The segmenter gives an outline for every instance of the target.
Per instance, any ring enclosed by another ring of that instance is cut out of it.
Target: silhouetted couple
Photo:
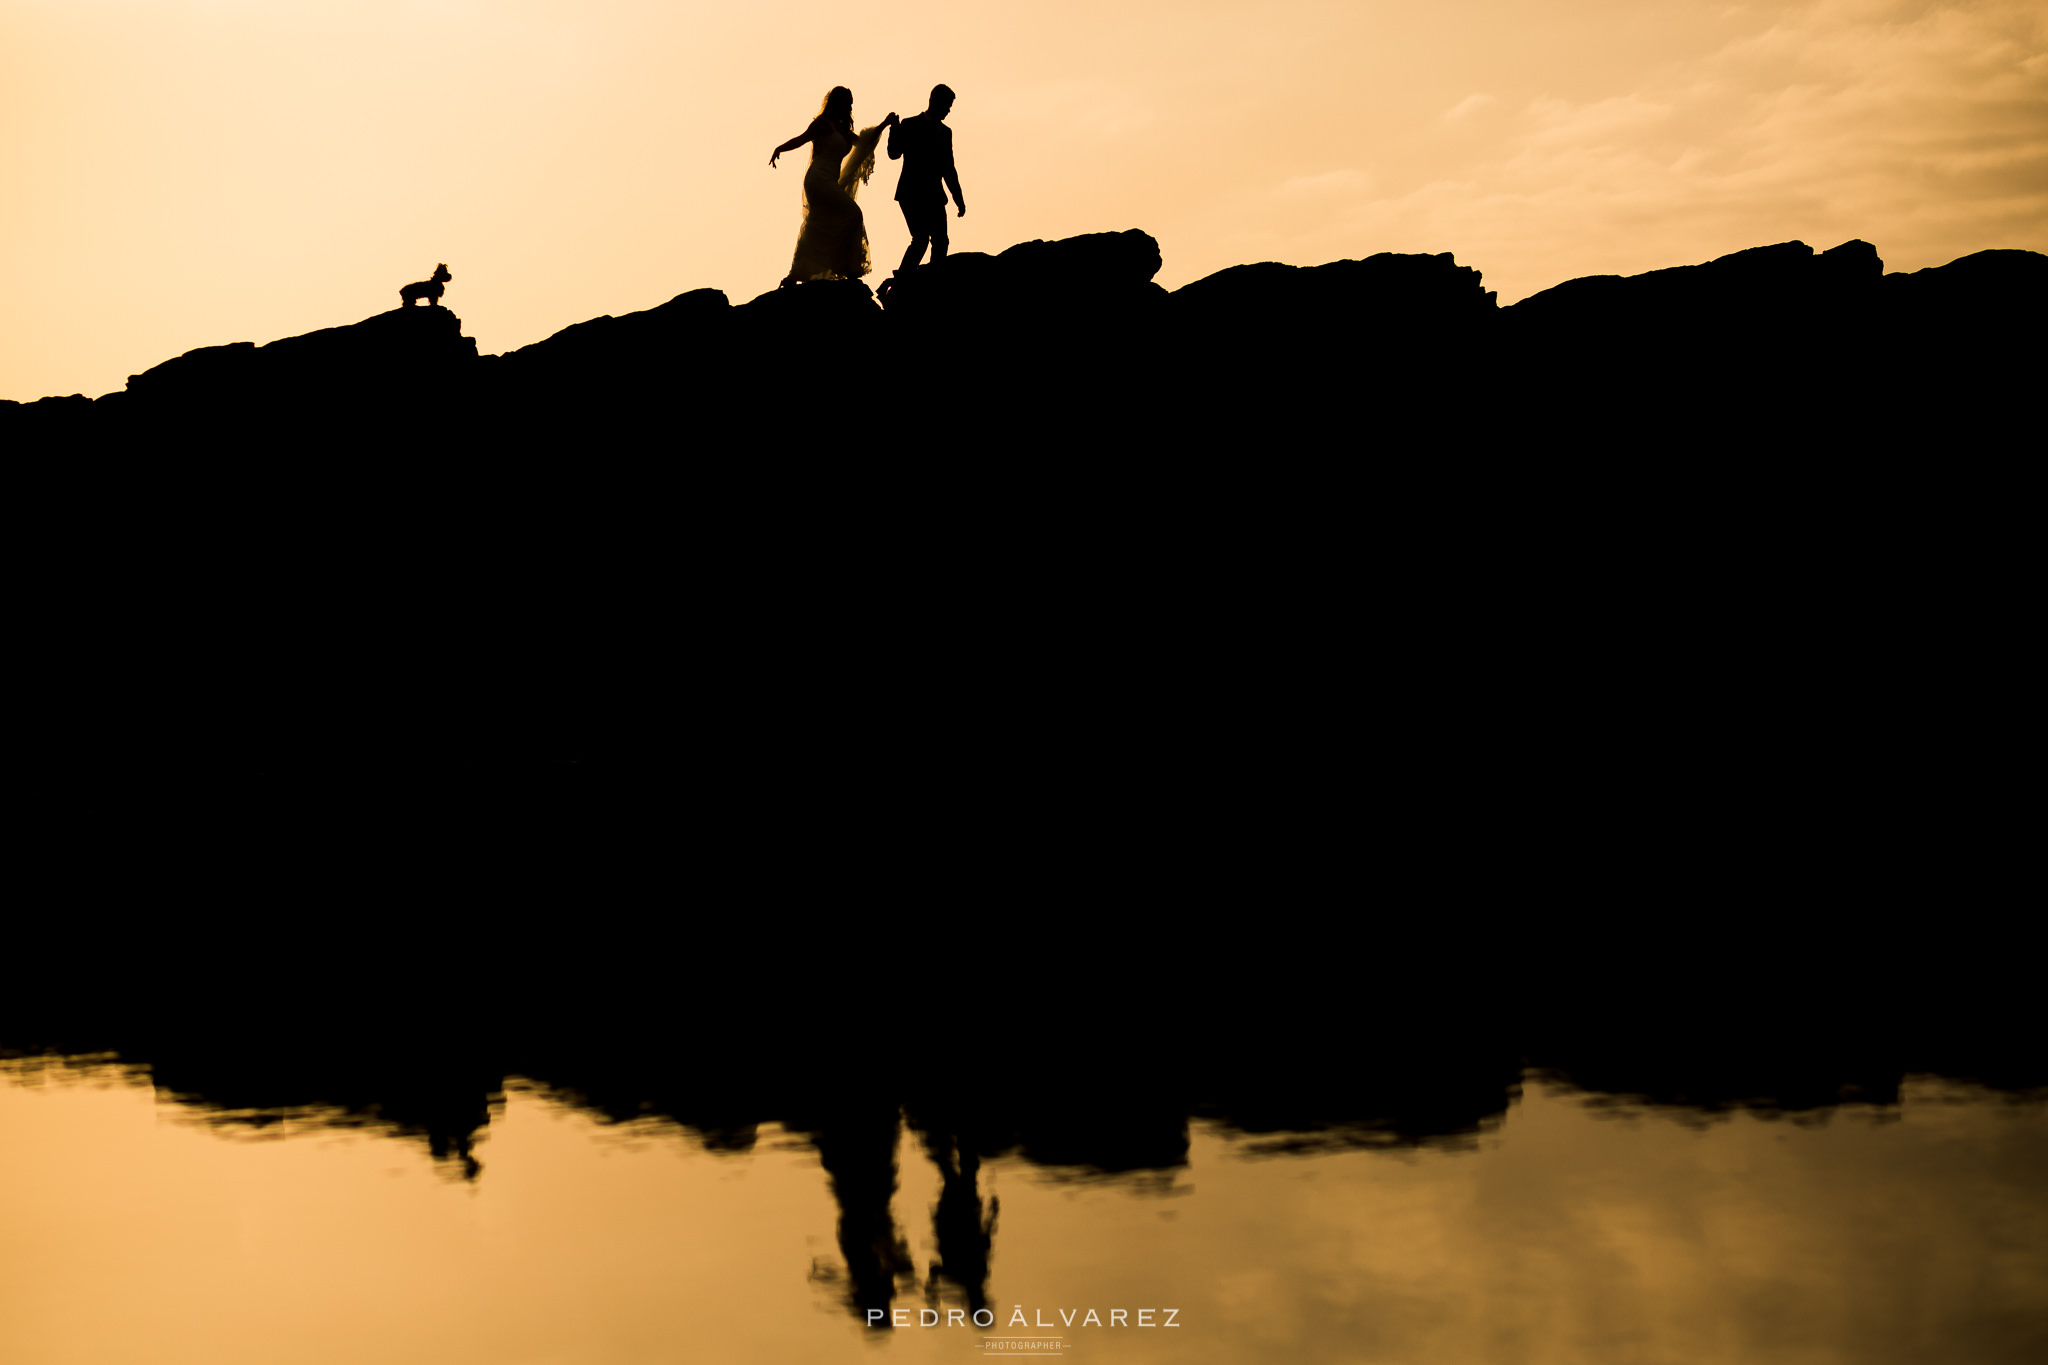
[[[889,130],[888,156],[905,161],[895,196],[910,228],[911,240],[898,272],[913,270],[929,245],[934,263],[947,255],[946,194],[949,189],[962,217],[965,207],[952,152],[952,131],[943,123],[956,97],[947,86],[934,87],[926,112],[903,121],[892,111],[879,125],[854,133],[851,90],[833,87],[807,131],[775,148],[769,164],[776,165],[781,154],[810,142],[814,151],[803,182],[804,215],[787,285],[813,280],[859,278],[870,273],[871,265],[863,212],[855,201],[858,190],[873,175],[875,147],[884,129]]]

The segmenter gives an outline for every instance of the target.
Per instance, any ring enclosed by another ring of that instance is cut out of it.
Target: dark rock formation
[[[1945,265],[1910,273],[1896,273],[1885,278],[1885,300],[1889,307],[1907,309],[1917,321],[1974,322],[1986,327],[1993,339],[2008,340],[2035,321],[2032,311],[2048,296],[2048,258],[2036,252],[2000,249],[1977,252]]]
[[[33,605],[51,620],[49,734],[82,746],[308,744],[333,752],[748,754],[743,787],[787,761],[861,774],[880,764],[950,790],[968,773],[1116,765],[1114,788],[1164,779],[1190,790],[1318,790],[1393,760],[1416,808],[1553,806],[1558,780],[1630,793],[1682,772],[1701,794],[1776,764],[1880,794],[1954,750],[1944,743],[1869,744],[1929,660],[1995,699],[2025,677],[2010,653],[2015,534],[1989,525],[2025,502],[1926,474],[1924,459],[2011,461],[2037,418],[2045,257],[1992,251],[1910,276],[1886,275],[1870,246],[1779,244],[1680,269],[1574,281],[1502,310],[1475,271],[1442,254],[1235,267],[1167,294],[1154,239],[1125,231],[953,256],[874,295],[860,282],[802,285],[734,305],[714,289],[573,327],[507,355],[478,358],[449,309],[405,309],[279,343],[203,348],[134,377],[125,393],[0,408],[22,498],[64,569]],[[1949,711],[1970,752],[1997,752],[1993,705]],[[1935,592],[1929,562],[1972,583]]]
[[[890,285],[883,296],[895,350],[914,359],[893,390],[941,428],[989,440],[994,453],[1062,455],[1073,449],[1140,449],[1163,433],[1144,430],[1160,416],[1167,293],[1151,281],[1162,263],[1157,243],[1146,233],[1133,231],[1018,244],[994,256],[965,251]]]
[[[454,412],[465,411],[478,359],[475,341],[462,335],[460,319],[449,310],[397,308],[350,326],[330,328],[257,346],[247,342],[199,348],[131,377],[123,393],[104,396],[94,407],[108,436],[131,439],[184,432],[216,448],[226,443],[282,455],[298,447],[374,439],[381,433],[422,431],[444,426]]]
[[[1156,240],[1134,229],[1123,233],[1096,233],[1062,240],[1024,242],[993,256],[976,252],[957,253],[892,284],[885,297],[891,316],[912,319],[924,325],[1004,332],[1021,318],[1036,321],[1102,316],[1157,307],[1166,292],[1150,282],[1163,263]],[[989,302],[1000,299],[1001,307],[989,308]]]
[[[1202,425],[1212,437],[1263,447],[1275,438],[1355,450],[1365,430],[1384,437],[1440,420],[1446,401],[1469,411],[1471,401],[1452,398],[1493,389],[1491,351],[1497,318],[1495,296],[1482,288],[1480,271],[1458,266],[1450,255],[1381,255],[1304,269],[1270,262],[1229,268],[1175,291],[1169,347],[1179,404],[1203,414]]]
[[[688,930],[644,956],[637,924],[579,960],[566,930],[527,944],[559,991],[608,1019],[616,977],[655,1056],[609,1071],[616,1039],[567,1044],[576,1010],[489,1041],[405,1121],[453,1150],[503,1067],[624,1107],[655,1102],[678,998],[714,1027],[752,1010],[769,961],[802,1026],[672,1106],[681,1120],[739,1132],[804,1098],[769,1092],[896,1040],[881,981],[916,980],[940,1074],[998,1058],[1049,1066],[1120,1037],[1135,1058],[1183,1048],[1130,1121],[1087,1137],[968,1107],[946,1129],[1110,1169],[1170,1157],[1192,1112],[1260,1131],[1364,1142],[1465,1132],[1501,1108],[1520,1062],[1700,1106],[1883,1093],[1909,1063],[2039,1085],[2036,1054],[1978,1056],[1980,1030],[1909,1017],[1880,1039],[1777,1056],[1778,1020],[1732,1049],[1712,1008],[1635,1042],[1605,1035],[1603,948],[1638,947],[1632,1018],[1653,1018],[1693,940],[1727,935],[1724,902],[1855,905],[1857,873],[1928,914],[1994,902],[1984,870],[2023,827],[2021,734],[2040,690],[2027,641],[2032,452],[2048,257],[1997,251],[1887,277],[1869,246],[1780,244],[1673,271],[1576,281],[1499,310],[1476,272],[1442,255],[1234,268],[1166,294],[1152,238],[1121,232],[949,257],[875,298],[861,282],[802,285],[733,306],[711,289],[480,359],[448,309],[403,310],[273,344],[202,348],[135,377],[125,393],[0,408],[34,573],[16,622],[19,743],[64,767],[29,804],[77,816],[83,869],[134,856],[108,838],[119,802],[166,822],[224,769],[269,803],[287,772],[333,790],[275,805],[284,820],[437,842],[451,825],[489,826],[502,876],[558,862],[552,906],[653,904],[602,879],[624,842],[690,862],[742,831],[750,891],[808,859],[865,888],[876,852],[805,844],[814,826],[886,822],[895,845],[962,844],[986,867],[927,873],[919,910],[834,913],[823,930],[734,903],[660,925]],[[1187,930],[1152,910],[1106,929],[1089,896],[1156,902],[1151,869],[1126,886],[1038,868],[1041,846],[1152,862],[1259,920],[1202,961],[1161,959]],[[1055,1011],[989,1009],[982,963],[1045,950],[1077,991]],[[1324,1045],[1359,1033],[1363,1016],[1419,1019],[1447,1081],[1385,1056],[1354,1075]],[[1632,925],[1546,955],[1490,922],[1462,942],[1464,906],[1500,901],[1534,942],[1594,904],[1627,904]],[[1850,1011],[1873,966],[1831,978],[1832,948],[1786,985]],[[1515,995],[1530,963],[1547,964],[1596,1005],[1582,1015]],[[424,979],[365,1009],[474,1017]],[[574,757],[606,805],[559,773],[493,786],[515,760]],[[267,908],[329,870],[303,857],[262,892]],[[266,849],[254,827],[209,812],[207,840]],[[1368,953],[1323,928],[1336,915],[1372,921]],[[991,886],[1029,913],[951,908]],[[1385,927],[1407,916],[1447,928],[1402,942]],[[1646,951],[1642,922],[1698,926]],[[1775,922],[1741,940],[1783,961]],[[915,966],[889,965],[906,936],[927,945]],[[913,1115],[965,1101],[905,1094]],[[1659,1073],[1665,1046],[1696,1070]]]
[[[1743,251],[1697,266],[1569,281],[1502,310],[1503,391],[1509,408],[1538,415],[1538,429],[1583,447],[1647,453],[1658,448],[1732,454],[1777,451],[1807,455],[1885,450],[1924,441],[2002,442],[2022,415],[1992,387],[1957,405],[1955,385],[1968,369],[1992,379],[2040,364],[2043,344],[2020,320],[2048,300],[2047,258],[2027,252],[1986,252],[1910,276],[1886,276],[1871,244],[1853,240],[1820,254],[1798,241]]]
[[[1323,339],[1348,332],[1369,344],[1399,345],[1413,328],[1433,332],[1487,325],[1496,307],[1495,295],[1482,288],[1480,271],[1458,266],[1450,252],[1434,256],[1383,253],[1363,260],[1340,261],[1304,269],[1271,262],[1229,268],[1183,287],[1174,297],[1179,318],[1201,326],[1218,342],[1231,334]]]
[[[81,393],[64,396],[49,396],[27,403],[11,400],[0,400],[0,435],[24,441],[47,440],[61,443],[68,439],[75,440],[81,432],[90,430],[92,400]]]
[[[200,348],[133,377],[124,393],[0,406],[0,427],[31,439],[128,445],[191,422],[212,446],[278,454],[295,448],[487,445],[501,454],[674,435],[697,447],[802,448],[810,431],[861,444],[877,425],[843,420],[863,405],[923,411],[966,446],[1036,452],[1223,448],[1243,440],[1324,442],[1369,405],[1374,429],[1477,447],[1552,437],[1629,452],[1679,446],[1878,439],[1908,431],[1925,440],[1947,422],[1992,440],[2017,417],[2001,390],[2039,365],[2048,257],[1993,250],[1910,275],[1884,275],[1874,247],[1853,241],[1819,254],[1798,241],[1751,249],[1696,266],[1573,280],[1499,310],[1477,272],[1444,256],[1379,255],[1304,269],[1272,262],[1230,268],[1168,294],[1151,281],[1162,261],[1152,237],[1132,231],[1018,244],[995,256],[967,251],[887,285],[880,303],[858,282],[778,290],[734,308],[718,290],[695,290],[642,313],[594,319],[502,356],[480,358],[449,310],[396,309],[355,324],[273,342]]]
[[[1873,296],[1884,271],[1874,247],[1854,240],[1819,255],[1801,241],[1744,250],[1702,265],[1663,269],[1632,277],[1596,276],[1573,280],[1536,294],[1505,310],[1513,325],[1546,336],[1568,331],[1603,337],[1616,349],[1629,349],[1631,339],[1647,334],[1681,336],[1701,331],[1746,333],[1752,342],[1776,347],[1788,341],[1768,325],[1784,320],[1822,321],[1829,314],[1860,307]]]
[[[544,340],[495,358],[504,377],[545,374],[552,380],[575,376],[604,387],[617,386],[621,366],[630,371],[657,371],[668,367],[701,363],[730,303],[723,291],[700,289],[679,295],[658,307],[620,317],[607,315],[570,326]]]
[[[2039,390],[2048,355],[2043,318],[2048,316],[2048,256],[2019,250],[1986,250],[1939,267],[1884,277],[1878,309],[1890,342],[1884,368],[1887,383],[1908,385],[1922,392],[1936,432],[1945,421],[1951,430],[2021,453],[2038,442],[2038,399],[2028,406],[2020,395]],[[2018,398],[2014,423],[2002,420]]]

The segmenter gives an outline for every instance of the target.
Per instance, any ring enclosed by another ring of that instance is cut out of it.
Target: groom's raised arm
[[[887,137],[887,154],[890,159],[901,159],[904,150],[898,145],[898,137],[903,125],[900,121],[890,127]]]

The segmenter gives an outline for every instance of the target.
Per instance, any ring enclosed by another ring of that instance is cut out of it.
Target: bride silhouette
[[[803,133],[776,147],[770,159],[773,168],[782,154],[809,142],[814,150],[803,180],[804,215],[789,275],[780,282],[784,286],[813,280],[852,279],[867,275],[871,269],[863,213],[854,200],[860,186],[866,183],[874,168],[876,144],[884,130],[899,122],[893,112],[880,124],[854,135],[851,91],[844,87],[834,87],[826,96],[819,113]]]

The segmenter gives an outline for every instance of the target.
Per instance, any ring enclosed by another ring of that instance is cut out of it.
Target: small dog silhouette
[[[401,289],[402,306],[409,307],[418,299],[425,298],[430,307],[436,307],[444,291],[444,283],[452,279],[445,264],[438,264],[430,280],[405,285]]]

